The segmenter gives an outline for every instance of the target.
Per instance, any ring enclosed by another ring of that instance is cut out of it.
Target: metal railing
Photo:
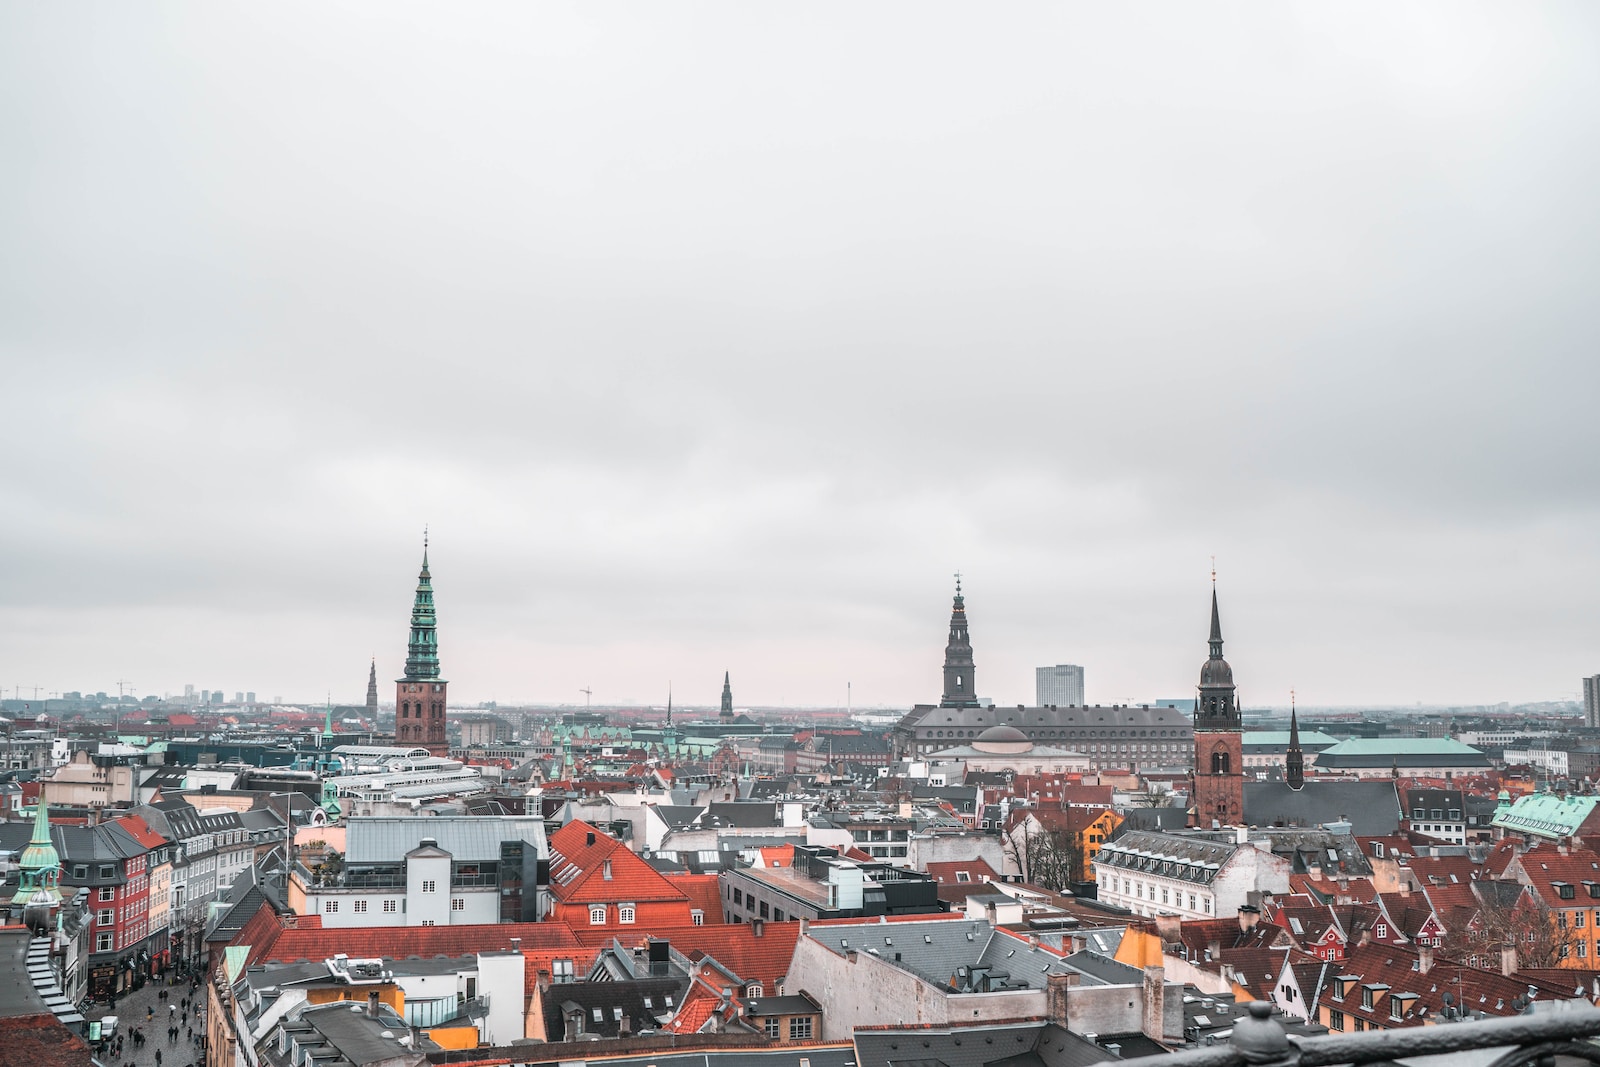
[[[1558,1056],[1573,1057],[1600,1065],[1600,1046],[1586,1040],[1600,1035],[1600,1009],[1585,1006],[1556,1011],[1542,1005],[1515,1017],[1346,1034],[1291,1038],[1274,1017],[1271,1003],[1255,1000],[1248,1004],[1249,1017],[1234,1025],[1229,1044],[1125,1061],[1120,1067],[1136,1064],[1142,1067],[1177,1067],[1329,1067],[1346,1064],[1359,1065],[1485,1049],[1507,1048],[1489,1067],[1553,1067]]]

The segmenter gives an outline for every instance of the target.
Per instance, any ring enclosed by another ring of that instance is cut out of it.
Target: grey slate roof
[[[947,1067],[1082,1067],[1114,1059],[1111,1053],[1080,1037],[1050,1023],[1031,1022],[952,1028],[892,1030],[856,1030],[854,1038],[858,1067],[901,1067],[943,1065]]]
[[[506,817],[469,816],[465,817],[354,817],[347,820],[346,864],[399,862],[404,855],[417,847],[425,837],[432,838],[458,861],[499,861],[502,841],[519,840],[538,844],[541,855],[547,851],[543,820],[536,816]]]
[[[1307,781],[1301,790],[1292,790],[1286,782],[1254,782],[1247,780],[1244,784],[1244,815],[1247,822],[1260,826],[1280,824],[1312,827],[1342,818],[1352,822],[1354,834],[1361,836],[1381,836],[1396,833],[1400,819],[1400,800],[1393,780],[1340,781]]]
[[[1008,987],[1043,989],[1049,974],[1079,971],[1045,948],[1031,947],[1027,940],[1000,931],[985,921],[935,921],[812,926],[807,935],[835,952],[859,951],[872,953],[937,985],[946,987],[962,968],[986,967],[994,976],[1004,975]],[[1082,984],[1106,984],[1101,978],[1080,971]]]

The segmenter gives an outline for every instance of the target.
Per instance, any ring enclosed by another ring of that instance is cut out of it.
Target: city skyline
[[[0,14],[0,143],[27,166],[0,169],[0,366],[6,373],[0,536],[0,685],[178,690],[184,684],[357,698],[372,656],[386,682],[400,676],[417,542],[432,526],[441,654],[455,701],[578,700],[582,689],[714,705],[724,669],[749,703],[900,705],[936,698],[949,575],[966,573],[981,695],[1026,704],[1039,663],[1085,664],[1091,702],[1188,694],[1203,653],[1207,571],[1216,556],[1245,708],[1285,704],[1291,688],[1316,707],[1571,700],[1600,666],[1600,553],[1599,389],[1600,218],[1590,206],[1600,160],[1592,7],[1281,8],[1237,22],[1185,4],[1145,10],[1028,4],[985,20],[941,4],[852,10],[851,16],[727,5],[687,12],[483,4],[463,12],[191,7],[154,21],[135,9],[97,9],[98,34],[55,5],[16,5]]]

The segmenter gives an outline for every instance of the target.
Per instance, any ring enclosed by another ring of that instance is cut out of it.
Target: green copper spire
[[[41,903],[56,903],[61,900],[57,885],[60,873],[60,860],[51,838],[47,804],[41,794],[37,805],[33,834],[28,845],[20,857],[20,887],[13,899],[14,904]]]
[[[440,667],[437,650],[436,620],[428,561],[428,543],[425,535],[424,555],[415,595],[404,677],[405,681],[434,680],[440,678]]]

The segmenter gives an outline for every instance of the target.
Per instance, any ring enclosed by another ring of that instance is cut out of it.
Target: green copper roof
[[[1564,798],[1548,793],[1536,793],[1518,798],[1512,805],[1497,812],[1492,822],[1493,826],[1551,839],[1572,836],[1590,816],[1600,801],[1600,796],[1586,796],[1570,795]]]
[[[1243,745],[1247,748],[1253,745],[1260,746],[1287,747],[1291,736],[1289,731],[1245,731],[1242,735]],[[1303,748],[1310,746],[1332,746],[1340,743],[1338,738],[1319,731],[1300,731],[1300,741]]]
[[[415,595],[404,678],[408,681],[437,679],[441,676],[437,647],[436,621],[426,547]]]
[[[52,902],[61,899],[57,887],[60,871],[60,856],[52,843],[47,804],[41,796],[36,807],[34,829],[29,845],[24,849],[19,860],[21,886],[12,901],[16,904],[24,904],[36,898],[48,897]]]

